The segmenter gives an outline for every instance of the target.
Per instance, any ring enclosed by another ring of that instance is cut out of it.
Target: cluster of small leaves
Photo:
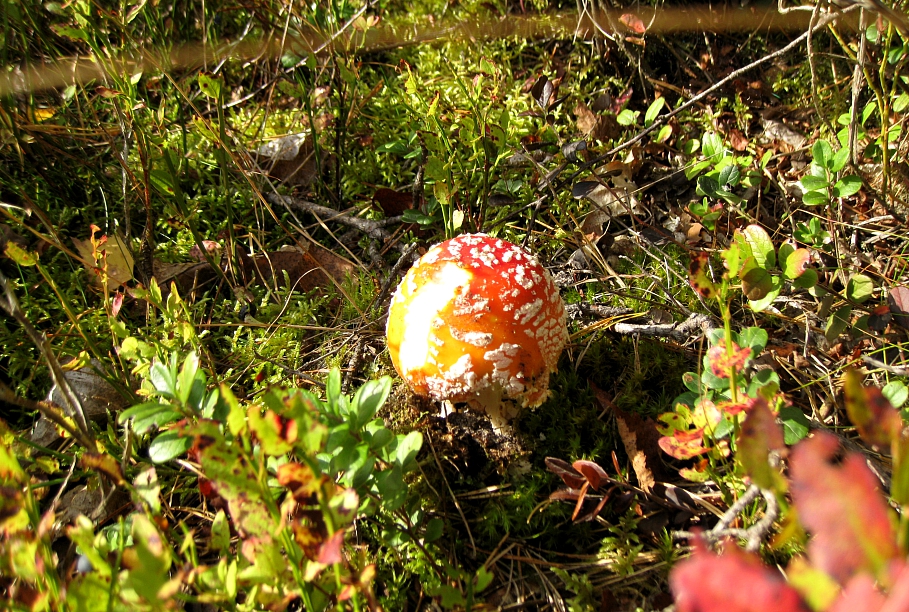
[[[734,207],[744,200],[734,192],[737,187],[751,187],[760,183],[762,173],[755,170],[749,170],[754,160],[749,156],[735,156],[726,149],[720,136],[713,132],[708,132],[701,140],[693,139],[685,143],[684,152],[689,155],[695,155],[699,149],[704,158],[686,168],[686,177],[691,180],[697,177],[696,193],[704,198],[699,202],[693,202],[689,207],[690,212],[699,218],[704,227],[713,230],[718,219],[724,214],[723,202]],[[761,161],[762,170],[769,160],[768,154]]]
[[[897,536],[907,528],[904,512],[898,520],[880,490],[880,483],[859,453],[847,453],[843,460],[837,459],[839,443],[835,437],[823,432],[794,446],[789,463],[789,488],[800,525],[811,534],[806,555],[793,560],[783,574],[762,564],[758,556],[744,553],[728,542],[723,556],[710,552],[700,537],[695,540],[695,555],[674,568],[670,580],[680,612],[738,612],[767,609],[793,611],[899,610],[909,608],[909,565],[906,561],[905,539]],[[863,388],[859,373],[848,371],[844,383],[847,412],[866,443],[892,450],[894,466],[890,500],[904,509],[909,497],[909,439],[903,432],[903,421],[878,388]],[[768,440],[777,426],[771,419],[758,425]],[[777,467],[773,474],[778,481],[782,480]],[[735,588],[747,583],[748,589]]]
[[[831,144],[825,140],[817,140],[812,147],[813,160],[810,166],[809,174],[802,177],[800,183],[804,191],[803,196],[803,201],[806,205],[813,206],[827,204],[835,199],[848,197],[858,192],[862,187],[862,179],[855,175],[849,175],[836,179],[849,160],[849,149],[845,147],[834,153]]]
[[[759,399],[766,405],[771,401],[775,411],[785,425],[785,441],[790,444],[804,437],[808,432],[807,421],[801,412],[785,405],[778,393],[780,383],[778,375],[770,368],[751,373],[750,366],[754,358],[763,350],[768,338],[767,331],[753,326],[738,333],[731,332],[731,343],[728,343],[723,329],[712,330],[708,335],[709,348],[702,360],[703,367],[700,374],[689,372],[682,377],[688,390],[674,400],[675,411],[660,416],[658,430],[664,436],[658,441],[662,450],[676,459],[687,460],[701,457],[694,466],[681,468],[680,473],[688,480],[702,481],[709,477],[712,464],[729,456],[736,446],[734,434],[740,431],[742,413],[749,413]]]
[[[147,460],[135,455],[131,480],[121,471],[121,463],[105,452],[84,453],[81,465],[105,476],[102,484],[128,490],[136,507],[114,531],[96,531],[88,518],[80,516],[66,532],[81,552],[80,570],[63,590],[50,547],[54,510],[40,514],[8,434],[0,445],[0,478],[3,491],[0,571],[19,577],[20,600],[31,596],[54,607],[63,603],[82,610],[159,609],[194,600],[232,609],[282,608],[297,600],[306,609],[378,609],[371,585],[376,569],[364,557],[346,553],[344,546],[357,518],[367,516],[386,527],[391,546],[416,538],[424,546],[441,535],[442,522],[429,519],[409,493],[404,477],[414,468],[423,437],[417,432],[394,435],[376,415],[392,388],[389,377],[365,383],[352,397],[341,393],[340,373],[335,369],[328,377],[325,400],[303,390],[272,390],[255,403],[241,404],[226,385],[210,392],[196,356],[190,354],[178,369],[177,357],[151,363],[146,382],[154,400],[129,409],[121,418],[141,440],[152,435]],[[217,512],[205,538],[186,530],[182,537],[169,531],[156,469],[184,453],[196,468],[200,493]]]

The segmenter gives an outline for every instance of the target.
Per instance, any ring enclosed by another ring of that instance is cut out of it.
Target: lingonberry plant
[[[695,554],[675,567],[670,577],[679,612],[743,612],[755,610],[799,611],[904,610],[909,606],[909,565],[906,561],[907,552],[905,506],[909,498],[909,437],[903,433],[902,418],[877,388],[862,386],[860,374],[850,369],[843,378],[847,412],[865,443],[892,451],[893,473],[889,499],[902,510],[898,516],[887,502],[881,483],[858,452],[841,453],[838,439],[830,433],[820,432],[796,445],[790,454],[788,486],[799,525],[809,534],[806,555],[794,558],[783,572],[763,565],[758,555],[742,552],[728,541],[723,554],[712,553],[702,539],[695,537]],[[767,439],[780,436],[779,427],[771,418],[758,425]]]

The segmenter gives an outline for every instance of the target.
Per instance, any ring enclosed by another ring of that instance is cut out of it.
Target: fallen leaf
[[[567,461],[553,457],[545,457],[545,463],[548,470],[561,478],[566,485],[572,489],[580,489],[587,483],[587,479]]]
[[[374,192],[373,199],[382,211],[386,217],[393,217],[402,215],[405,211],[413,208],[413,196],[411,193],[401,192],[386,188],[379,188]]]
[[[123,473],[117,460],[109,454],[95,453],[86,452],[81,455],[80,460],[80,465],[90,471],[97,471],[102,473],[113,481],[116,485],[121,485],[125,483]]]
[[[656,422],[652,419],[633,413],[627,412],[618,407],[605,392],[591,383],[589,383],[601,407],[608,410],[615,416],[620,437],[638,481],[640,488],[646,492],[650,492],[657,480],[665,480],[666,476],[660,454],[660,435],[656,428]]]
[[[572,196],[576,199],[586,199],[593,203],[600,211],[608,214],[609,218],[635,214],[641,214],[645,211],[634,194],[636,187],[632,182],[630,187],[608,186],[597,181],[580,181],[572,187]],[[614,177],[614,180],[620,177]]]
[[[319,153],[322,157],[317,157],[315,148],[310,133],[300,133],[285,136],[265,143],[254,152],[260,165],[264,167],[269,175],[278,180],[290,185],[297,185],[305,187],[313,183],[318,177],[319,170],[328,159],[324,149],[320,149]]]
[[[257,276],[261,281],[266,283],[276,279],[283,285],[286,277],[291,287],[298,291],[305,292],[329,285],[332,279],[341,281],[354,272],[355,266],[321,246],[310,244],[303,249],[299,247],[285,247],[278,252],[261,253],[242,261],[244,270],[250,277]]]

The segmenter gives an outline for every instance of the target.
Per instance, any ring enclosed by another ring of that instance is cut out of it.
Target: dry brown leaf
[[[615,187],[609,187],[597,181],[582,181],[575,184],[572,190],[572,195],[577,199],[585,198],[594,203],[600,211],[606,213],[611,217],[633,214],[640,214],[644,212],[638,200],[633,194],[638,190],[635,184],[624,179],[620,175],[612,178]]]
[[[660,448],[658,442],[660,436],[654,420],[632,413],[626,412],[617,407],[607,393],[590,383],[596,397],[603,409],[612,412],[616,418],[619,434],[631,463],[641,489],[649,493],[658,480],[665,480]]]
[[[243,260],[244,268],[249,277],[256,276],[264,282],[269,282],[276,277],[283,286],[286,273],[291,286],[296,290],[304,292],[331,284],[333,279],[339,282],[354,272],[355,266],[327,249],[311,243],[306,251],[298,247],[284,247],[281,251],[259,254]]]
[[[325,152],[320,150],[321,160],[317,159],[312,139],[308,133],[288,135],[266,143],[256,150],[255,154],[260,165],[275,179],[290,185],[309,186],[318,176],[318,172],[321,162],[325,162],[326,158]]]

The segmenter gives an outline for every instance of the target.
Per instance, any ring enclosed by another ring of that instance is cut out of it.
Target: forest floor
[[[725,611],[752,609],[721,602],[722,585],[695,586],[687,567],[750,580],[766,595],[827,611],[856,575],[873,576],[881,598],[895,591],[909,535],[901,509],[909,497],[909,443],[903,436],[909,296],[907,262],[909,42],[902,13],[804,7],[643,5],[600,11],[528,0],[259,2],[40,3],[29,0],[4,6],[0,85],[0,299],[0,488],[0,592],[8,609],[655,610],[697,610],[698,592]],[[499,430],[482,413],[416,396],[394,368],[384,338],[389,301],[407,269],[435,243],[477,231],[518,244],[547,268],[566,305],[569,339],[550,381],[550,397]],[[694,535],[727,554],[691,553]],[[880,508],[857,508],[857,496],[881,497]],[[833,554],[855,559],[849,567],[828,561]],[[833,512],[858,520],[834,527]],[[787,571],[766,575],[759,560]]]

